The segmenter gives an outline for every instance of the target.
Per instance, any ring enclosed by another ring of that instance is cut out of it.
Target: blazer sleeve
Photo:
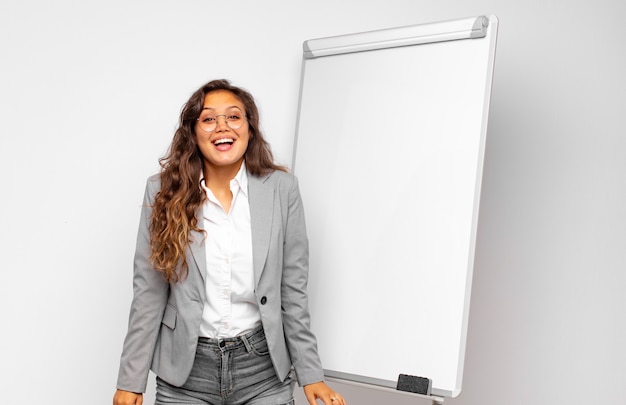
[[[130,311],[127,334],[123,346],[117,384],[117,388],[128,391],[140,393],[146,390],[147,380],[162,319],[169,292],[169,285],[163,278],[161,272],[154,270],[150,264],[150,246],[149,225],[155,194],[159,191],[160,187],[158,176],[152,176],[147,182],[141,215],[134,260],[133,297]]]
[[[303,206],[296,177],[292,177],[293,181],[289,189],[288,202],[288,213],[285,226],[285,232],[283,256],[283,269],[281,287],[283,323],[285,336],[292,363],[296,372],[298,383],[302,386],[324,380],[323,370],[317,350],[316,339],[310,328],[310,318],[307,293],[309,254]]]

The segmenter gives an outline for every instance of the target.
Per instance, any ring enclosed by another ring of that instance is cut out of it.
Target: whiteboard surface
[[[431,378],[435,395],[457,396],[461,388],[482,165],[494,56],[497,19],[490,16],[486,37],[407,46],[304,59],[294,163],[305,205],[310,243],[310,309],[322,359],[328,376],[394,387],[400,373]]]

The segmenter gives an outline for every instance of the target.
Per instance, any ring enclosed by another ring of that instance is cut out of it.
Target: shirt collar
[[[243,161],[239,171],[235,177],[231,180],[230,184],[231,190],[235,187],[239,187],[242,192],[247,196],[248,194],[248,177],[246,168],[245,161]]]

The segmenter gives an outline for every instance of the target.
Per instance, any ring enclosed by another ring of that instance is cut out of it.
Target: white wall
[[[306,39],[491,13],[501,18],[486,159],[463,394],[448,404],[626,404],[626,234],[626,108],[625,3],[619,0],[575,1],[452,0],[320,1],[135,1],[3,0],[0,4],[0,185],[0,250],[1,264],[0,305],[5,314],[0,344],[1,402],[8,404],[58,404],[111,403],[131,292],[132,253],[145,177],[157,170],[157,161],[169,143],[181,105],[194,89],[211,78],[226,77],[251,90],[261,104],[264,128],[279,161],[290,163],[297,102],[302,42]],[[339,385],[352,404],[416,404],[416,399]]]

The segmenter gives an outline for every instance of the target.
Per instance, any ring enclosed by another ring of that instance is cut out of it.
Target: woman
[[[157,376],[156,404],[229,404],[266,405],[293,404],[293,371],[311,405],[319,398],[326,405],[345,405],[344,399],[323,382],[323,374],[314,336],[310,330],[307,297],[308,247],[302,206],[296,178],[274,163],[270,149],[259,129],[259,113],[251,94],[222,79],[205,84],[193,94],[181,112],[179,124],[168,153],[161,161],[161,173],[148,179],[141,218],[134,267],[134,295],[130,311],[129,326],[122,354],[114,405],[141,404],[150,368]]]

